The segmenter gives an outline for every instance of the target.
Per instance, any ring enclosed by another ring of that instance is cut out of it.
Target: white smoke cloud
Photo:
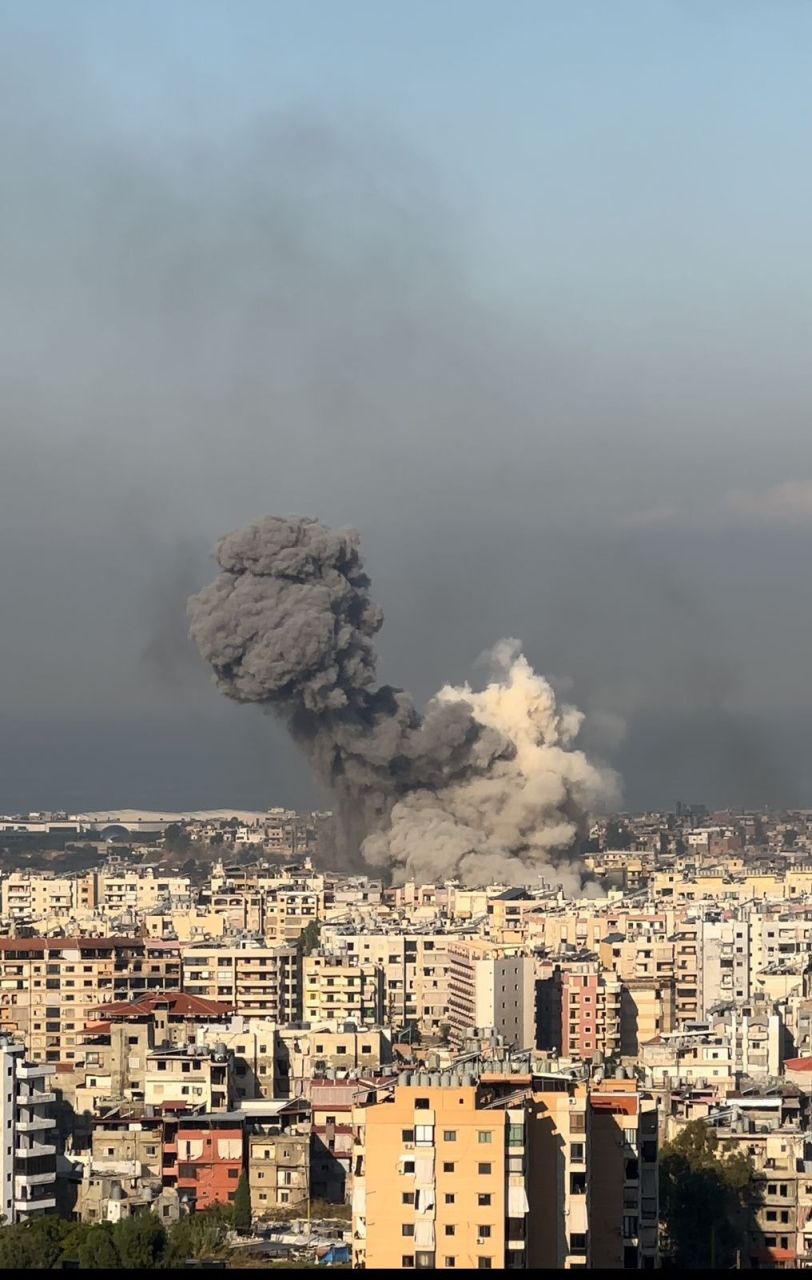
[[[573,845],[583,832],[586,815],[614,805],[619,797],[619,782],[614,772],[593,763],[574,745],[583,721],[582,713],[568,703],[559,704],[550,683],[533,671],[516,640],[506,639],[498,643],[489,655],[494,678],[478,693],[468,685],[443,687],[434,701],[443,706],[459,704],[472,712],[476,722],[497,732],[514,745],[512,755],[495,760],[486,774],[471,774],[439,788],[411,790],[392,807],[389,829],[369,835],[362,848],[370,864],[392,866],[396,882],[457,878],[468,884],[532,884],[540,878],[573,894],[580,892],[583,867],[573,857]]]

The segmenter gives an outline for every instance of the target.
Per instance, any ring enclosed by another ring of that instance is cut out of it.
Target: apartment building
[[[243,1116],[238,1112],[233,1113],[203,1114],[179,1118],[177,1132],[177,1190],[180,1201],[189,1213],[205,1209],[217,1203],[226,1204],[234,1199],[241,1174],[245,1166],[244,1153],[245,1146]]]
[[[107,1001],[135,999],[150,990],[177,989],[180,984],[180,964],[177,948],[141,939],[113,938],[0,938],[0,1031],[21,1038],[32,1058],[40,1061],[73,1063],[80,1057],[85,1023],[93,1019],[93,1010]]]
[[[388,1269],[437,1268],[519,1269],[535,1264],[525,1250],[525,1220],[528,1208],[524,1152],[525,1134],[524,1109],[490,1109],[485,1100],[487,1093],[471,1076],[419,1073],[402,1077],[391,1099],[354,1110],[356,1168],[353,1191],[353,1265]]]
[[[301,1019],[301,959],[295,946],[270,946],[246,938],[230,943],[200,944],[186,948],[182,956],[183,990],[190,994],[230,1004],[239,1014],[266,1018],[277,1023],[288,1023]]]
[[[446,933],[387,932],[349,933],[342,929],[326,926],[322,930],[322,937],[331,950],[343,952],[362,963],[375,965],[384,971],[384,1023],[388,1026],[402,1026],[409,1022],[417,1024],[425,1033],[436,1033],[447,1020],[448,947],[450,935]]]
[[[654,1269],[658,1262],[658,1117],[656,1100],[640,1093],[635,1081],[621,1079],[607,1081],[589,1091],[589,1117],[591,1161],[589,1186],[591,1238],[590,1265],[599,1269]]]
[[[531,957],[501,954],[493,945],[482,939],[449,942],[448,1017],[452,1042],[461,1045],[472,1028],[493,1028],[514,1048],[530,1048],[536,1044],[536,1024],[535,964]]]
[[[0,1074],[2,1078],[2,1092],[0,1096],[0,1123],[4,1137],[0,1153],[0,1192],[2,1196],[2,1214],[8,1222],[23,1222],[56,1210],[56,1122],[54,1116],[55,1093],[52,1088],[53,1067],[25,1060],[23,1044],[4,1037],[0,1039]]]
[[[302,964],[302,1015],[305,1022],[317,1023],[326,1020],[351,1020],[360,1024],[380,1025],[384,1015],[384,971],[374,963],[352,962],[340,956],[316,952],[304,958]]]
[[[310,1198],[310,1159],[311,1139],[309,1129],[304,1133],[278,1133],[263,1131],[263,1127],[254,1125],[248,1137],[248,1157],[249,1179],[253,1212],[256,1217],[270,1216],[279,1211],[303,1210]]]
[[[144,1100],[147,1106],[203,1108],[207,1113],[224,1112],[230,1107],[234,1095],[232,1054],[223,1046],[213,1048],[191,1044],[186,1048],[157,1048],[147,1054],[144,1072]]]
[[[0,915],[4,921],[12,921],[16,924],[29,924],[55,919],[69,919],[79,914],[86,914],[95,910],[98,900],[98,877],[93,871],[81,876],[57,876],[26,871],[5,875],[0,882]]]
[[[563,967],[560,974],[561,1025],[557,1046],[552,1044],[572,1060],[598,1061],[615,1057],[621,1051],[621,1025],[622,985],[615,977],[606,974],[595,961],[569,964]]]
[[[98,872],[98,903],[108,913],[120,913],[126,910],[139,912],[153,909],[161,902],[178,904],[191,901],[191,882],[189,876],[168,874],[160,869],[151,867],[135,870],[108,871]]]

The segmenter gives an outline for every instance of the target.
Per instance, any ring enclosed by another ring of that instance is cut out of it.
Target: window
[[[488,1257],[479,1257],[478,1262],[478,1269],[492,1269],[492,1258]]]
[[[403,1129],[402,1132],[402,1141],[405,1143],[413,1143],[415,1139],[415,1133],[413,1129]]]
[[[452,1162],[443,1162],[443,1172],[453,1174],[455,1170],[455,1164]]]
[[[447,1142],[455,1142],[457,1138],[457,1132],[453,1130],[443,1130],[443,1140]]]
[[[434,1139],[434,1127],[431,1125],[417,1125],[415,1131],[415,1138],[417,1145],[426,1146],[432,1146]]]
[[[444,1228],[444,1234],[447,1236],[451,1236],[455,1235],[455,1225],[450,1224],[446,1224]]]
[[[431,1252],[418,1252],[416,1255],[416,1265],[418,1268],[435,1269],[435,1256],[433,1251]]]
[[[414,1236],[415,1232],[414,1223],[403,1223],[402,1226],[402,1236],[406,1237],[410,1237]]]
[[[401,1264],[402,1268],[414,1268],[414,1255],[403,1255]]]
[[[570,1241],[570,1252],[578,1254],[585,1254],[587,1251],[587,1237],[585,1233],[572,1233]]]
[[[519,1146],[523,1145],[524,1139],[524,1126],[521,1124],[510,1124],[508,1130],[508,1146]]]
[[[492,1199],[491,1193],[478,1193],[478,1205],[481,1207],[486,1207],[491,1205]]]
[[[405,1161],[403,1166],[405,1174],[413,1174],[415,1171],[415,1166],[414,1161]]]
[[[586,1195],[586,1172],[572,1172],[570,1175],[570,1193],[574,1195]]]
[[[491,1234],[491,1226],[486,1224],[477,1226],[477,1236],[480,1238],[490,1238]]]
[[[478,1165],[478,1173],[481,1175],[487,1175],[491,1174],[492,1170],[492,1166],[490,1163],[480,1162]]]
[[[623,1220],[623,1235],[627,1238],[633,1238],[637,1236],[638,1221],[636,1215],[626,1215]]]
[[[455,1204],[455,1193],[445,1193],[444,1200],[445,1204]]]
[[[573,1143],[571,1146],[571,1159],[573,1163],[584,1163],[585,1144],[581,1143]]]
[[[481,1144],[490,1144],[492,1141],[492,1131],[484,1131],[480,1130],[478,1133],[478,1142]]]
[[[416,1098],[415,1101],[415,1109],[426,1110],[430,1109],[430,1100],[427,1098]]]
[[[445,1258],[445,1268],[454,1268],[456,1265],[456,1258],[447,1256]]]
[[[228,1169],[228,1175],[229,1179],[238,1179],[239,1175],[239,1170],[235,1169]]]
[[[413,1205],[415,1202],[415,1194],[412,1192],[403,1192],[402,1195],[402,1204]]]
[[[585,1134],[586,1130],[586,1121],[585,1112],[573,1112],[570,1117],[570,1129],[571,1133]]]

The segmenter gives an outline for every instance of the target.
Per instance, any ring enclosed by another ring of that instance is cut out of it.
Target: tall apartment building
[[[93,1011],[104,1002],[137,998],[152,990],[177,989],[180,984],[180,965],[177,948],[143,939],[109,938],[0,938],[0,1031],[22,1038],[31,1057],[44,1062],[74,1062],[80,1059],[84,1023],[94,1020]]]
[[[650,1268],[657,1264],[657,1104],[640,1094],[634,1081],[613,1081],[592,1090],[559,1077],[541,1081],[511,1073],[493,1074],[484,1063],[475,1074],[465,1065],[447,1072],[406,1074],[394,1087],[392,1098],[354,1109],[356,1139],[353,1196],[354,1265],[400,1269]]]
[[[589,1216],[591,1227],[590,1265],[594,1268],[617,1269],[655,1269],[658,1259],[658,1118],[656,1101],[640,1093],[635,1082],[628,1080],[609,1080],[589,1092],[589,1113],[591,1163]]]
[[[351,1020],[360,1024],[380,1025],[384,1015],[384,976],[381,967],[371,963],[352,963],[346,958],[318,953],[304,957],[302,964],[302,1015],[305,1022],[316,1023],[326,1020]]]
[[[536,1041],[535,965],[531,957],[504,955],[491,944],[482,939],[449,941],[448,1018],[453,1043],[462,1044],[472,1028],[493,1028],[504,1037],[508,1044],[518,1049],[534,1047]]]
[[[186,993],[229,1004],[240,1014],[249,1017],[262,1017],[281,1024],[301,1020],[301,959],[295,946],[269,946],[249,940],[231,944],[199,944],[185,949],[182,958],[183,988]]]
[[[55,1098],[49,1082],[55,1068],[24,1060],[24,1045],[2,1038],[0,1042],[0,1075],[2,1079],[0,1098],[0,1123],[4,1137],[0,1149],[0,1188],[2,1195],[2,1212],[8,1222],[25,1221],[56,1209],[56,1123],[53,1113]]]
[[[395,1270],[418,1268],[520,1269],[534,1262],[527,1259],[524,1239],[527,1204],[524,1109],[488,1109],[482,1088],[471,1077],[418,1073],[418,1083],[410,1074],[395,1088],[393,1100],[355,1109],[354,1122],[357,1138],[353,1192],[353,1264]]]
[[[416,1022],[424,1032],[435,1033],[447,1020],[448,976],[448,947],[451,936],[446,933],[367,933],[349,934],[325,927],[321,934],[333,950],[344,952],[361,962],[376,965],[384,971],[384,1022],[390,1026],[401,1026],[408,1022]]]
[[[621,1050],[621,1009],[622,989],[619,981],[601,969],[597,962],[586,962],[564,965],[560,976],[561,996],[561,1026],[558,1044],[544,1047],[555,1047],[573,1060],[599,1060],[616,1056]]]

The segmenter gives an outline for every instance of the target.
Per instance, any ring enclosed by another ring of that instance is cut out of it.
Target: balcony
[[[51,1185],[56,1181],[56,1172],[55,1167],[47,1172],[36,1174],[15,1173],[15,1195],[23,1195],[23,1188]]]
[[[19,1094],[17,1098],[17,1103],[18,1107],[31,1108],[41,1105],[51,1104],[56,1101],[56,1096],[54,1092],[37,1091],[26,1094]]]
[[[14,1206],[16,1212],[23,1215],[28,1215],[36,1213],[53,1211],[56,1207],[56,1200],[55,1196],[43,1196],[35,1198],[20,1198],[15,1195]]]
[[[19,1133],[30,1133],[46,1131],[54,1128],[54,1122],[51,1118],[33,1116],[26,1120],[21,1119],[17,1123],[16,1128]]]
[[[21,1062],[17,1064],[16,1073],[17,1079],[21,1081],[32,1080],[53,1076],[56,1073],[54,1067],[40,1064]]]
[[[35,1143],[29,1147],[19,1147],[15,1149],[15,1158],[20,1159],[29,1159],[48,1156],[52,1156],[56,1154],[56,1146],[52,1144]]]

